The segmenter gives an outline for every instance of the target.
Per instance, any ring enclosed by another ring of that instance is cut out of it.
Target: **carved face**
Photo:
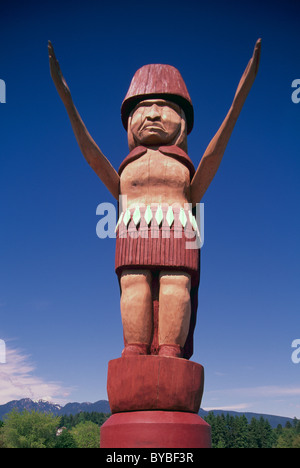
[[[160,99],[153,99],[140,102],[133,111],[130,124],[130,129],[135,140],[138,144],[149,145],[167,145],[173,142],[181,131],[182,119],[180,107],[174,103]]]

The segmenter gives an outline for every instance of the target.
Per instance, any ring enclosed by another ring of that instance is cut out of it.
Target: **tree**
[[[292,430],[290,426],[289,428],[284,428],[279,436],[277,441],[276,448],[292,448],[294,440],[294,435]]]
[[[84,421],[86,422],[81,422],[71,429],[71,433],[73,437],[78,448],[100,448],[100,429],[98,425],[90,421]]]
[[[55,448],[77,448],[77,445],[75,440],[72,434],[66,429],[65,428],[62,432],[57,438],[54,449]]]
[[[81,412],[74,415],[65,415],[61,416],[61,425],[66,427],[68,429],[72,429],[72,427],[76,426],[78,423],[86,421],[91,421],[98,425],[99,427],[107,420],[110,415],[110,414],[94,412]]]
[[[232,417],[228,412],[226,416],[222,415],[215,416],[211,411],[205,418],[206,422],[211,425],[212,439],[212,447],[217,448],[300,448],[300,421],[295,418],[292,425],[289,421],[284,428],[279,424],[276,429],[272,429],[270,423],[261,416],[259,420],[253,417],[249,424],[245,415]]]
[[[0,421],[0,448],[5,448],[4,436],[2,426],[3,428],[3,423],[4,422]]]
[[[217,448],[225,448],[227,445],[228,437],[226,423],[224,414],[223,414],[216,416],[215,433],[215,434],[217,438]]]
[[[248,448],[249,446],[248,429],[248,421],[245,415],[239,416],[241,417],[236,416],[233,420],[232,429],[232,448]]]
[[[31,412],[25,410],[21,412],[14,410],[5,417],[4,425],[1,430],[3,436],[4,446],[8,448],[53,448],[56,440],[56,430],[60,422],[60,418],[56,417],[51,414],[46,414],[32,410]]]
[[[300,422],[299,420],[295,418],[294,421],[295,432],[296,434],[300,434]]]
[[[295,417],[295,419],[292,426],[290,423],[286,424],[285,428],[281,429],[281,431],[277,433],[278,437],[277,439],[276,448],[300,448],[300,431],[299,422]]]
[[[210,425],[211,429],[211,434],[212,448],[216,448],[218,441],[215,432],[215,423],[216,419],[214,414],[213,412],[209,412],[207,416],[204,418],[206,422]]]
[[[300,448],[300,435],[298,434],[299,435],[295,435],[295,436],[292,443],[292,448]]]

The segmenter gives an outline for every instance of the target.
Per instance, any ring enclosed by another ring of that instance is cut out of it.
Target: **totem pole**
[[[201,200],[217,171],[236,121],[257,74],[260,52],[260,40],[258,40],[252,56],[240,81],[231,106],[220,128],[208,146],[196,170],[187,152],[187,136],[193,128],[194,112],[192,102],[181,74],[174,66],[158,64],[145,65],[136,72],[121,107],[122,123],[127,132],[130,152],[120,165],[117,173],[89,134],[77,111],[50,42],[48,46],[51,76],[68,113],[77,140],[84,157],[119,203],[120,211],[116,229],[116,244],[115,267],[121,291],[120,303],[124,340],[122,356],[109,362],[107,388],[112,415],[101,429],[101,448],[140,447],[184,448],[210,447],[210,426],[198,416],[203,391],[204,371],[201,365],[190,361],[193,351],[193,337],[196,320],[200,274],[199,228],[195,215],[195,208]]]

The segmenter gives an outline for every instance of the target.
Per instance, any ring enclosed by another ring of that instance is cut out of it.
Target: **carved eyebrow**
[[[175,103],[174,103],[171,101],[160,99],[154,99],[152,100],[146,100],[139,102],[133,110],[134,111],[140,107],[149,107],[155,104],[162,107],[163,106],[167,106],[173,108],[176,112],[180,113],[180,106]]]

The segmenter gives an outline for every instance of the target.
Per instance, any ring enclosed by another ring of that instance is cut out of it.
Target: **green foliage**
[[[225,418],[224,414],[215,416],[211,411],[205,419],[211,426],[212,436],[212,448],[249,448],[249,428],[248,422],[245,416],[238,417],[234,417],[227,414]]]
[[[56,440],[56,430],[60,423],[60,417],[55,417],[51,414],[44,414],[39,412],[33,411],[30,412],[26,410],[19,412],[15,410],[8,414],[1,429],[1,436],[3,447],[12,448],[53,448]]]
[[[293,424],[287,423],[284,429],[282,426],[278,426],[276,430],[277,439],[276,448],[300,448],[300,422],[295,417]]]
[[[34,411],[30,412],[26,410],[19,412],[14,410],[6,416],[4,422],[0,421],[0,448],[100,448],[100,427],[108,418],[110,414],[91,412],[93,413],[82,412],[75,415],[56,417],[51,414],[46,414]],[[65,427],[60,435],[56,435],[57,429]]]
[[[262,417],[258,420],[253,417],[250,423],[250,448],[272,448],[276,442],[276,438],[272,429],[268,421]]]
[[[205,419],[211,425],[212,437],[212,447],[216,448],[298,448],[300,445],[300,422],[295,418],[293,426],[289,423],[284,429],[279,425],[276,430],[272,428],[268,421],[262,417],[258,420],[253,417],[249,424],[244,415],[234,417],[227,414],[225,418],[224,414],[215,416],[211,411]]]
[[[89,421],[83,421],[74,426],[71,431],[71,435],[72,435],[78,448],[100,448],[100,430],[98,425],[93,422]]]
[[[57,436],[55,446],[54,448],[77,448],[77,445],[75,440],[72,434],[66,429],[64,429],[61,434]]]
[[[110,416],[109,414],[94,412],[81,412],[74,415],[63,415],[61,418],[61,427],[63,426],[69,429],[71,429],[75,426],[81,422],[88,421],[90,421],[96,424],[100,427],[108,418]]]

